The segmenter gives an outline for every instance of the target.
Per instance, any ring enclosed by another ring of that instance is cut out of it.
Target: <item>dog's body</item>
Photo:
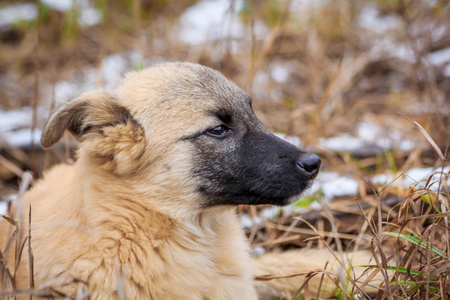
[[[256,295],[251,283],[253,274],[248,255],[248,247],[231,207],[205,213],[183,223],[158,212],[152,207],[145,204],[145,199],[130,188],[129,184],[82,161],[81,157],[74,166],[60,165],[47,172],[44,180],[37,184],[25,197],[24,208],[32,204],[32,246],[34,257],[35,280],[37,284],[49,283],[58,287],[75,279],[88,282],[94,299],[102,298],[107,299],[119,298],[120,285],[124,285],[125,299],[181,299],[185,298],[200,299],[255,299]],[[17,289],[29,289],[28,257],[24,252]],[[77,285],[71,284],[57,290],[74,297]],[[14,251],[8,251],[11,255],[9,261],[14,262]]]
[[[305,153],[268,133],[254,115],[247,95],[216,71],[195,64],[171,63],[130,74],[114,92],[99,91],[87,93],[59,109],[48,121],[41,140],[44,147],[54,145],[67,129],[82,142],[74,166],[60,165],[50,170],[24,197],[20,215],[27,216],[31,207],[31,247],[34,257],[34,278],[36,286],[51,285],[72,298],[85,283],[93,298],[160,299],[258,299],[253,280],[254,273],[247,242],[235,213],[235,204],[267,204],[284,205],[306,188],[318,172],[320,160],[313,155]],[[28,289],[30,285],[28,252],[24,250],[16,280],[16,289]],[[3,220],[0,224],[0,246],[3,251],[13,227]],[[7,260],[12,270],[15,251],[13,247],[7,251]],[[287,262],[298,274],[302,263]],[[21,224],[24,233],[29,231],[26,216]],[[263,265],[255,270],[267,272]],[[324,261],[317,261],[317,267],[323,266]]]

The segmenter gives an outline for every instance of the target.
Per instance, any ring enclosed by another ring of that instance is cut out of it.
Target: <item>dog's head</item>
[[[66,128],[81,141],[82,154],[95,158],[91,162],[98,164],[98,168],[125,179],[133,178],[136,186],[157,186],[158,191],[170,198],[179,200],[196,198],[197,205],[204,208],[218,205],[241,204],[265,204],[284,205],[307,188],[319,172],[320,160],[316,155],[304,152],[267,131],[256,117],[251,106],[251,98],[234,84],[218,72],[203,66],[187,63],[170,63],[128,74],[114,92],[97,91],[85,94],[62,107],[51,117],[44,130],[41,142],[44,147],[49,147],[59,140]]]

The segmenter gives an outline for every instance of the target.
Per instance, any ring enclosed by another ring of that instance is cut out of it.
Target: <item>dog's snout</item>
[[[320,158],[316,155],[311,153],[302,153],[298,161],[297,160],[297,165],[302,173],[303,174],[308,177],[308,178],[313,179],[317,176],[318,173],[320,168],[321,162]]]

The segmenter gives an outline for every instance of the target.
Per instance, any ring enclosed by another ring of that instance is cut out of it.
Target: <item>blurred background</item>
[[[352,240],[369,227],[356,202],[373,212],[377,202],[385,206],[380,217],[385,218],[392,208],[418,191],[444,193],[448,202],[450,125],[450,6],[447,0],[217,0],[183,1],[161,0],[41,0],[37,1],[0,1],[0,197],[4,200],[13,199],[17,193],[24,171],[31,170],[35,180],[55,162],[72,162],[76,142],[68,135],[55,147],[45,152],[39,145],[40,130],[53,109],[85,92],[99,87],[113,90],[124,73],[167,61],[188,61],[210,66],[222,72],[252,96],[256,114],[270,131],[300,147],[316,153],[323,158],[322,172],[309,192],[288,208],[240,208],[242,222],[256,253],[321,243],[303,240],[315,233],[292,218],[299,215],[307,219],[329,238],[334,236],[326,233],[334,221],[344,240]],[[335,221],[323,218],[319,209],[328,206]],[[423,214],[424,205],[417,208],[417,214]]]

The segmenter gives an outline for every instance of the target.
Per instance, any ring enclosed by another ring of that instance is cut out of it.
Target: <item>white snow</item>
[[[317,201],[314,201],[310,203],[310,208],[315,209],[319,209],[321,208],[321,204]]]
[[[282,83],[286,82],[289,77],[289,70],[285,67],[280,65],[276,65],[272,68],[271,72],[271,76],[275,82],[276,81],[278,83]]]
[[[248,214],[247,213],[243,213],[242,215],[241,213],[241,227],[244,229],[249,229],[253,227],[255,225],[259,226],[260,225],[264,222],[263,221],[261,217],[257,216],[253,218]]]
[[[112,54],[103,58],[99,69],[95,68],[87,68],[79,70],[71,75],[67,76],[67,80],[58,81],[55,85],[55,97],[57,105],[58,106],[71,100],[85,92],[99,88],[114,89],[126,73],[139,66],[147,66],[164,61],[161,58],[155,57],[151,59],[144,59],[143,55],[137,50],[131,50],[131,51]],[[51,99],[51,94],[45,96],[43,99]],[[51,91],[50,87],[48,90]]]
[[[265,71],[261,70],[258,70],[255,75],[252,86],[252,94],[253,94],[255,98],[263,99],[267,99],[267,92],[268,92],[265,88],[268,83],[269,83],[270,77]]]
[[[391,183],[392,182],[394,178],[392,174],[378,174],[372,177],[372,182],[376,185],[380,185],[384,186]]]
[[[78,19],[78,23],[82,26],[86,26],[87,27],[95,25],[101,22],[102,18],[102,15],[100,11],[96,9],[91,7],[88,7],[81,10],[80,15]]]
[[[396,146],[400,151],[404,152],[408,152],[412,150],[417,147],[418,143],[418,142],[410,140],[403,139],[398,143],[397,142]]]
[[[110,89],[112,89],[116,87],[120,80],[123,76],[129,69],[129,64],[128,60],[123,56],[125,55],[118,53],[120,54],[115,54],[105,57],[102,61],[101,67],[103,76],[105,82],[105,86]]]
[[[63,12],[66,12],[70,10],[75,6],[79,11],[78,23],[82,26],[92,26],[97,24],[102,20],[102,15],[100,11],[94,8],[90,0],[40,0],[41,3],[47,6],[51,9]],[[31,3],[25,3],[23,4],[14,4],[0,9],[0,27],[2,27],[13,24],[21,20],[30,21],[36,19],[38,13],[38,9],[36,5]]]
[[[33,136],[31,133],[31,129],[22,129],[18,130],[5,132],[0,133],[0,144],[1,146],[1,140],[5,140],[8,145],[14,147],[29,147],[33,137],[33,143],[36,147],[40,147],[40,139],[42,132],[40,129],[35,129]]]
[[[318,141],[320,146],[337,152],[351,152],[357,150],[365,145],[364,141],[360,138],[354,137],[348,134],[342,134],[338,136],[325,139],[320,137]]]
[[[390,174],[379,174],[372,177],[372,183],[382,186],[387,186],[385,185],[390,184],[393,186],[403,188],[407,188],[410,186],[417,186],[417,188],[424,188],[426,182],[431,175],[433,175],[432,179],[430,180],[430,184],[435,183],[431,186],[431,190],[436,190],[439,186],[439,181],[442,181],[447,173],[450,172],[450,165],[443,168],[435,168],[431,167],[425,168],[414,168],[406,171],[404,175],[399,177],[393,183],[394,175]],[[447,178],[447,186],[450,186],[450,178]]]
[[[369,29],[379,34],[384,33],[389,30],[397,28],[401,25],[401,21],[399,17],[394,15],[390,15],[382,16],[379,14],[379,10],[373,5],[366,5],[361,11],[358,20],[360,26],[364,28]]]
[[[287,136],[286,134],[280,133],[274,133],[274,135],[282,139],[299,148],[302,148],[303,144],[300,139],[296,136]]]
[[[249,214],[243,213],[240,216],[241,223],[241,227],[244,229],[248,229],[253,227],[253,221]]]
[[[303,195],[308,196],[312,195],[321,189],[324,195],[325,201],[329,200],[335,197],[347,196],[356,195],[358,192],[358,181],[349,177],[341,175],[337,173],[333,172],[329,172],[321,171],[318,175],[313,184],[309,189],[305,191]],[[317,202],[314,206],[321,206]]]
[[[0,145],[6,144],[15,147],[28,147],[31,143],[31,123],[33,111],[30,107],[26,107],[16,110],[4,111],[0,111]],[[36,129],[33,136],[35,145],[39,145],[39,141],[41,137],[41,130]],[[37,115],[38,119],[41,119],[45,112],[41,109],[37,109]]]
[[[63,12],[68,11],[73,7],[75,0],[40,0],[40,2],[49,7],[52,9],[57,10]]]
[[[25,107],[17,110],[5,111],[0,111],[0,146],[5,144],[10,146],[19,147],[27,147],[31,144],[31,136],[32,107]],[[41,130],[36,130],[34,134],[34,144],[38,146],[41,133]],[[43,115],[43,109],[37,109],[37,116],[40,120]]]
[[[213,0],[201,0],[186,10],[181,16],[179,20],[179,26],[178,35],[181,40],[192,45],[199,45],[207,41],[212,41],[225,38],[229,36],[235,38],[243,37],[244,31],[244,27],[241,23],[237,14],[243,6],[243,1]]]
[[[427,57],[428,60],[430,64],[438,66],[443,64],[446,63],[450,62],[450,47],[444,49],[430,53]]]
[[[315,15],[314,11],[320,9],[330,2],[330,0],[292,0],[290,4],[289,10],[292,17],[297,18],[297,22],[300,24],[305,24],[311,17]],[[283,3],[280,4],[283,5]]]
[[[265,38],[269,34],[270,30],[265,23],[265,22],[259,19],[255,19],[254,22],[253,31],[256,40],[261,40]]]
[[[0,111],[0,135],[5,132],[11,131],[19,128],[26,127],[30,127],[32,118],[32,109],[29,107],[25,107],[18,110],[4,111]]]
[[[427,57],[429,63],[436,66],[439,66],[443,64],[447,64],[446,65],[443,70],[444,77],[445,76],[450,77],[450,47],[444,49],[430,53]]]
[[[63,81],[58,81],[55,85],[54,90],[55,88],[55,94],[56,102],[59,103],[64,103],[76,97],[81,92],[80,90],[80,86],[72,82],[65,81],[61,80]]]
[[[0,9],[0,27],[13,24],[21,20],[29,21],[34,20],[37,16],[38,11],[36,5],[29,3],[23,4],[17,4],[13,5]]]
[[[443,71],[443,75],[447,77],[450,77],[450,64],[446,66]]]
[[[362,139],[366,141],[373,142],[380,133],[381,129],[382,130],[378,124],[366,122],[361,122],[357,127],[357,135]]]
[[[416,168],[409,170],[405,173],[405,177],[403,181],[404,185],[407,186],[418,184],[420,182],[427,179],[433,172],[433,168],[429,167],[431,168]]]
[[[372,39],[373,43],[370,53],[375,57],[383,57],[381,56],[396,58],[407,61],[415,64],[416,60],[414,52],[410,46],[406,44],[402,44],[388,36],[383,36],[380,38]]]
[[[444,175],[450,173],[450,166],[447,166],[443,168],[416,168],[409,170],[405,173],[405,177],[403,183],[405,186],[416,185],[418,184],[418,187],[423,187],[426,182],[431,175],[434,174],[430,182],[430,183],[438,181],[445,176]],[[437,184],[436,187],[437,189]]]
[[[257,257],[258,257],[266,253],[265,249],[263,248],[265,247],[260,246],[256,246],[251,249],[253,255]]]
[[[5,214],[7,210],[7,202],[0,201],[0,214]]]
[[[401,151],[406,152],[410,151],[417,146],[417,141],[410,140],[405,138],[405,134],[398,129],[394,128],[389,128],[387,131],[386,127],[376,123],[369,120],[365,120],[358,124],[357,129],[357,136],[363,140],[367,143],[374,144],[382,148],[387,149],[395,148]]]
[[[416,147],[418,143],[416,140],[407,139],[405,133],[396,128],[389,128],[385,125],[381,125],[373,122],[369,118],[361,122],[356,126],[356,136],[346,133],[334,137],[326,138],[319,138],[319,146],[337,152],[354,152],[364,148],[364,147],[375,146],[385,149],[390,149],[394,148],[404,152],[410,151]]]
[[[322,184],[322,191],[325,197],[329,199],[336,197],[356,195],[358,191],[358,182],[354,179],[347,177],[341,176],[333,180],[327,181]]]
[[[276,206],[269,206],[271,207],[264,208],[264,209],[260,211],[260,217],[263,219],[269,219],[275,217],[280,212],[281,208]]]

